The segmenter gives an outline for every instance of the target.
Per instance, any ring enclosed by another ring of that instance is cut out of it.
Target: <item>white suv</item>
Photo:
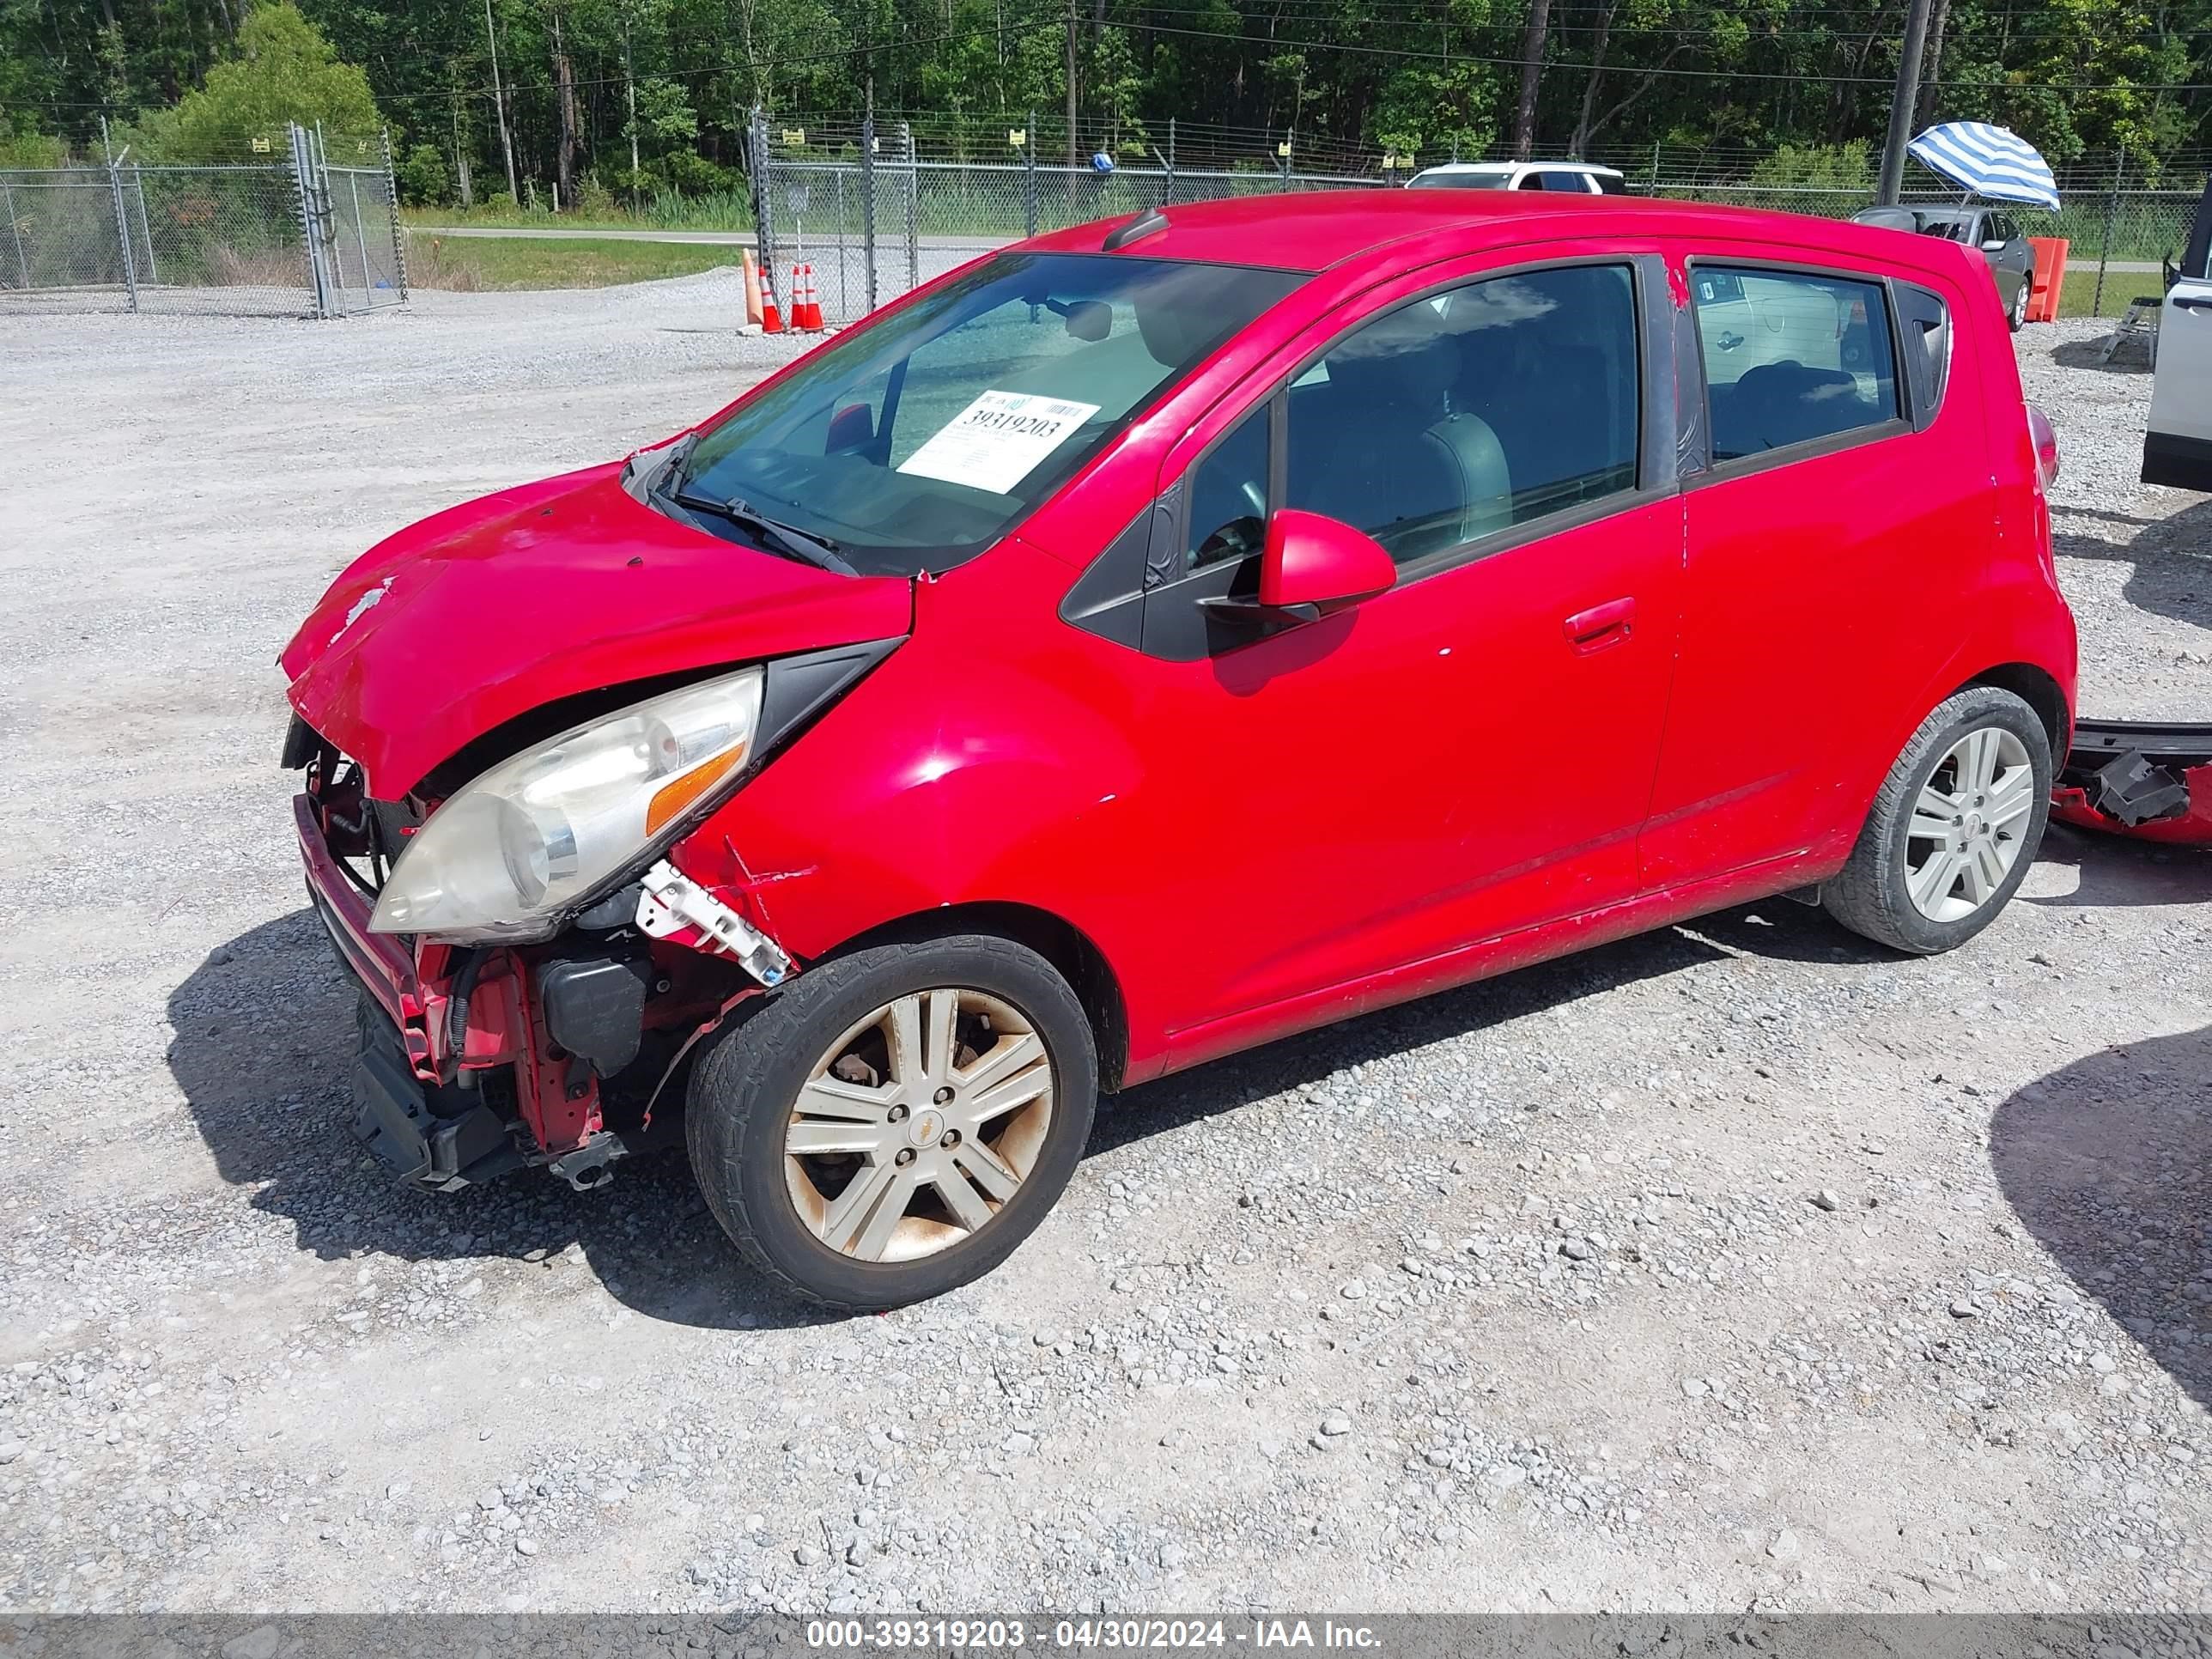
[[[1408,188],[1443,188],[1540,190],[1583,194],[1626,194],[1625,177],[1615,169],[1580,162],[1455,162],[1423,169],[1408,180]]]

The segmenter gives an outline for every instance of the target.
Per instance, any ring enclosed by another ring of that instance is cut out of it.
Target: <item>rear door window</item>
[[[1706,386],[1714,459],[1723,462],[1883,425],[1902,414],[1886,295],[1880,282],[1768,268],[1699,264],[1692,269],[1691,286]]]

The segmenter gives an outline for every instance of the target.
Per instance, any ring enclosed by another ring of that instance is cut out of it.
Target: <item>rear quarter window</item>
[[[1916,426],[1925,426],[1941,409],[1948,381],[1953,351],[1952,322],[1948,305],[1940,295],[1915,284],[1899,283],[1894,287],[1905,371],[1912,395]]]

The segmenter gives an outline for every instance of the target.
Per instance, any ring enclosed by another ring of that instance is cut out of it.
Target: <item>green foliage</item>
[[[58,137],[33,132],[9,133],[0,131],[0,170],[16,168],[32,169],[59,167],[68,161],[67,146]]]
[[[1302,169],[1371,168],[1385,149],[1425,161],[1498,156],[1511,143],[1528,0],[1298,0],[1295,6],[1244,0],[1079,0],[1072,39],[1066,9],[1033,0],[491,0],[489,33],[483,0],[0,0],[0,134],[31,132],[36,143],[0,136],[0,156],[98,155],[101,113],[136,159],[240,159],[296,118],[351,137],[390,122],[403,133],[403,189],[411,201],[452,201],[465,164],[477,199],[509,188],[501,118],[514,146],[514,193],[549,206],[556,178],[626,208],[720,216],[744,198],[746,115],[757,100],[817,137],[809,150],[840,150],[864,106],[916,120],[928,153],[1008,162],[1007,125],[1030,125],[1036,159],[1053,164],[1104,145],[1133,172],[1165,149],[1170,119],[1180,123],[1179,166],[1271,171],[1286,135]],[[1583,153],[1642,174],[1656,143],[1700,152],[1703,178],[1846,193],[1866,188],[1886,119],[1903,0],[1553,0],[1534,114],[1536,154]],[[1990,118],[2019,131],[2056,161],[2126,148],[2130,179],[2156,178],[2161,161],[2212,143],[2212,0],[1949,0],[1928,118]],[[496,108],[489,92],[495,46],[506,100]],[[1072,71],[1078,131],[1064,131]],[[564,108],[574,112],[573,149],[564,155]]]
[[[1462,60],[1451,65],[1412,66],[1400,69],[1385,82],[1370,124],[1370,135],[1377,148],[1405,155],[1419,155],[1436,159],[1482,159],[1494,149],[1506,114],[1504,100],[1510,94],[1500,86],[1501,73],[1493,67]]]
[[[453,175],[443,152],[433,144],[419,143],[410,146],[395,167],[395,177],[404,203],[412,205],[445,205],[453,199]]]
[[[187,93],[173,107],[149,116],[137,130],[146,158],[191,162],[234,161],[255,155],[255,139],[282,153],[282,135],[288,123],[321,126],[331,134],[374,134],[384,125],[366,76],[359,68],[338,60],[326,40],[289,0],[263,0],[249,14],[238,36],[239,56],[209,69],[201,88]]]
[[[1869,142],[1860,138],[1838,145],[1784,143],[1751,168],[1750,182],[1760,186],[1831,190],[1871,191],[1875,184],[1876,158]]]
[[[679,195],[701,195],[733,190],[738,186],[741,176],[733,169],[721,167],[690,150],[672,150],[655,159],[648,170],[662,187]]]

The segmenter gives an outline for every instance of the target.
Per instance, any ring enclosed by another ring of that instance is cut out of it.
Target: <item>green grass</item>
[[[2104,281],[2102,300],[2094,314],[2115,320],[2124,313],[2130,298],[2159,295],[2162,290],[2162,280],[2158,274],[2108,271]],[[2092,316],[2092,303],[2097,294],[2097,271],[2094,264],[2069,267],[2060,294],[2060,316],[2067,318]]]
[[[403,209],[403,220],[410,226],[459,225],[517,228],[648,228],[744,230],[751,228],[750,202],[743,191],[728,191],[688,197],[664,194],[647,198],[634,208],[623,201],[590,213],[571,210],[556,215],[542,206],[537,209],[479,205],[466,210],[455,207],[413,207]]]
[[[410,230],[407,253],[410,282],[419,288],[493,291],[592,288],[682,276],[738,263],[738,250],[729,246],[559,239],[436,237]]]

